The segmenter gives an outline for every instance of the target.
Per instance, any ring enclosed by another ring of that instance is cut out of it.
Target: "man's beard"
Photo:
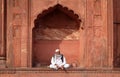
[[[55,58],[60,58],[62,56],[59,54],[54,55],[57,57]]]

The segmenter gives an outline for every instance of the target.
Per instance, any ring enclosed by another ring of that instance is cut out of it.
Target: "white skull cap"
[[[60,49],[56,49],[55,52],[60,52]]]

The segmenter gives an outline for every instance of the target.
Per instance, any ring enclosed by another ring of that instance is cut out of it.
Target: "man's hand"
[[[58,68],[61,68],[56,64],[54,65]]]
[[[63,64],[60,68],[56,63],[55,65],[59,70],[59,68],[63,70],[64,70],[64,66]]]
[[[60,68],[63,70],[64,70],[64,66],[63,64]]]

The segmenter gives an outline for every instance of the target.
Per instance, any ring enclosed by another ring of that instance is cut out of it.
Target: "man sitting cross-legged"
[[[56,48],[55,53],[51,60],[50,68],[57,69],[55,70],[60,69],[65,69],[69,67],[71,66],[68,64],[66,64],[66,60],[64,56],[62,55],[64,54],[61,54],[59,49],[57,49]]]

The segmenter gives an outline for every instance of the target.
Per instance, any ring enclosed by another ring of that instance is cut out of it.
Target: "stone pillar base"
[[[0,57],[0,68],[5,68],[6,66],[6,62],[5,57]]]

